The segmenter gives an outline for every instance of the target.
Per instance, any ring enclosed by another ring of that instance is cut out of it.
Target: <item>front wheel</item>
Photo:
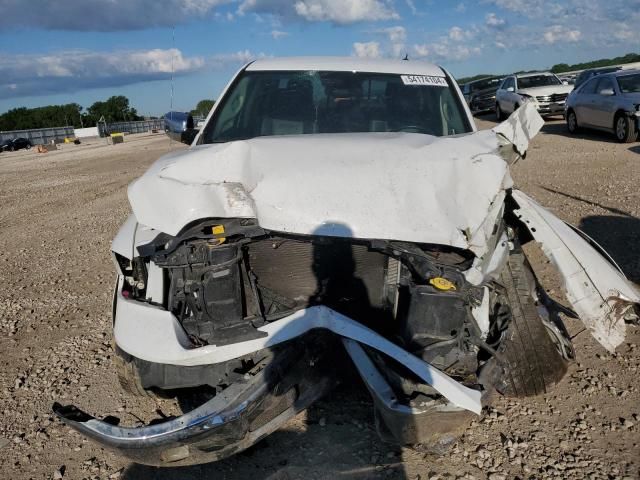
[[[615,135],[618,142],[623,143],[630,143],[635,141],[636,137],[636,132],[635,123],[627,116],[623,114],[618,114],[615,119],[614,124]]]
[[[500,278],[504,291],[503,295],[506,309],[510,314],[509,324],[502,334],[502,340],[497,350],[502,360],[493,357],[484,368],[481,377],[500,393],[506,396],[519,397],[535,396],[547,392],[562,379],[568,369],[568,364],[554,341],[538,312],[535,299],[532,293],[535,289],[535,278],[523,252],[517,251],[510,255]]]
[[[28,150],[31,149],[32,145],[31,144],[27,144],[25,148]]]
[[[577,117],[574,111],[573,110],[569,110],[567,114],[566,120],[567,128],[569,132],[569,133],[574,134],[578,132],[578,126]]]
[[[499,103],[496,103],[495,111],[496,115],[496,118],[499,122],[503,120],[503,114],[501,109]]]

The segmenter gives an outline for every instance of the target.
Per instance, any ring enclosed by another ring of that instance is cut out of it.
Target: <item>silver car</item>
[[[595,76],[573,91],[567,100],[565,116],[569,133],[576,133],[581,127],[602,130],[613,133],[618,141],[622,143],[634,142],[637,138],[640,127],[640,70],[622,70],[617,72]]]

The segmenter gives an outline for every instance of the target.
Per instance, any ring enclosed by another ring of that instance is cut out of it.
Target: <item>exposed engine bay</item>
[[[308,307],[324,305],[392,339],[406,350],[453,376],[462,379],[474,374],[478,368],[478,350],[487,336],[499,338],[501,332],[483,332],[472,314],[472,309],[482,303],[484,289],[468,283],[462,273],[470,267],[473,259],[469,253],[439,246],[380,241],[353,241],[345,238],[288,236],[268,233],[246,220],[228,225],[213,225],[209,222],[189,229],[186,238],[198,231],[200,238],[183,241],[172,239],[171,247],[153,253],[148,260],[161,268],[168,284],[164,306],[175,315],[194,345],[225,345],[253,339],[263,334],[257,328]],[[124,286],[132,299],[145,299],[145,289],[137,288],[148,283],[145,265],[132,271]],[[139,251],[154,251],[156,242],[139,247]],[[219,231],[218,236],[207,232]]]

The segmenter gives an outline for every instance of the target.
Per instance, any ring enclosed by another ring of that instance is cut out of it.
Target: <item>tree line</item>
[[[107,123],[142,120],[136,109],[131,106],[128,98],[120,95],[111,97],[104,101],[97,101],[85,110],[82,106],[76,103],[72,103],[61,105],[54,105],[32,108],[21,107],[12,109],[0,115],[0,131],[5,131],[70,126],[77,128],[96,126],[102,117]],[[191,114],[206,116],[215,102],[214,100],[201,100]]]
[[[560,73],[581,70],[611,66],[621,64],[640,62],[640,54],[630,53],[623,56],[619,56],[614,58],[600,59],[588,62],[573,64],[567,64],[563,63],[554,65],[550,70],[554,73]]]
[[[550,71],[557,74],[579,70],[583,70],[593,68],[598,68],[622,64],[640,62],[640,54],[634,53],[630,53],[625,55],[612,58],[600,59],[588,62],[572,64],[561,63],[552,66]],[[501,74],[481,74],[473,76],[456,79],[459,84],[463,84],[484,78],[500,76],[505,76]],[[521,71],[516,73],[526,73],[528,72]]]
[[[0,130],[4,131],[67,126],[72,126],[76,128],[95,126],[102,117],[108,122],[126,121],[142,119],[134,108],[130,106],[128,98],[124,96],[112,96],[106,100],[93,103],[88,109],[84,110],[82,106],[76,103],[60,105],[54,105],[32,108],[21,107],[12,109],[0,115]]]

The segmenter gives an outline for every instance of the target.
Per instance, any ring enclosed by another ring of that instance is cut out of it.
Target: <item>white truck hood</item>
[[[130,185],[128,193],[133,212],[141,224],[175,236],[190,222],[207,218],[256,218],[262,228],[282,232],[363,238],[389,239],[449,245],[473,250],[479,255],[486,251],[486,241],[500,212],[505,192],[512,184],[507,163],[501,154],[500,147],[507,143],[506,151],[523,153],[531,137],[536,134],[542,124],[536,112],[527,108],[494,129],[455,137],[441,138],[419,134],[397,133],[330,134],[269,137],[194,147],[162,157],[139,179]]]

